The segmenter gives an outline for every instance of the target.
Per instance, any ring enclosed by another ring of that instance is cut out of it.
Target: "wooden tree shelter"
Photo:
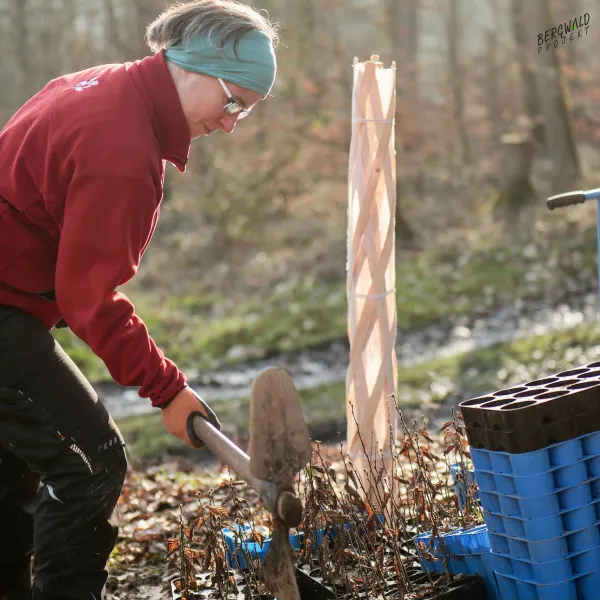
[[[347,275],[348,329],[350,344],[350,362],[346,380],[347,413],[347,452],[360,476],[365,497],[382,511],[384,507],[385,488],[392,491],[390,435],[396,437],[397,417],[392,396],[397,390],[395,267],[395,233],[396,175],[394,141],[394,129],[396,65],[386,69],[375,54],[371,60],[361,63],[354,59],[352,111],[352,133],[349,162],[348,251]],[[388,485],[382,479],[387,473]]]

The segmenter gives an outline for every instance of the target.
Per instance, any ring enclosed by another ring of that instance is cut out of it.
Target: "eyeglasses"
[[[239,115],[237,119],[242,119],[246,117],[250,114],[251,109],[247,109],[242,107],[238,102],[234,100],[231,93],[221,78],[217,78],[226,94],[227,94],[228,103],[224,107],[224,112],[229,115]]]

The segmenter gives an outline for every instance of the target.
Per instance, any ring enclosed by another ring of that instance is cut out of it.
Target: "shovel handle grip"
[[[289,491],[283,491],[279,493],[274,483],[256,478],[250,473],[250,457],[245,453],[228,438],[211,424],[199,415],[191,414],[188,418],[188,431],[190,430],[216,455],[225,463],[231,467],[240,478],[247,482],[250,487],[259,495],[263,503],[272,514],[277,517],[288,527],[297,527],[302,520],[302,504],[299,498]]]
[[[586,195],[584,191],[573,191],[575,192],[570,192],[556,195],[552,196],[547,199],[547,206],[550,210],[561,207],[583,203],[587,200]]]

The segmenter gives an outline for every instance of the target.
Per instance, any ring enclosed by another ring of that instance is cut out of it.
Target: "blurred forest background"
[[[234,360],[297,348],[346,335],[345,288],[347,186],[353,59],[378,54],[386,66],[397,63],[397,245],[399,326],[416,328],[453,311],[466,312],[481,300],[477,293],[489,285],[480,302],[488,307],[518,296],[521,256],[518,249],[530,242],[558,249],[594,226],[594,205],[548,213],[544,197],[563,191],[599,186],[600,96],[600,2],[594,0],[263,0],[255,5],[280,24],[279,76],[272,93],[229,137],[219,133],[194,141],[188,170],[183,176],[169,165],[161,221],[139,273],[127,290],[159,343],[184,366],[213,367],[224,357]],[[97,64],[135,60],[150,54],[143,41],[145,26],[171,3],[164,0],[0,0],[0,89],[0,121],[4,122],[51,78]],[[538,54],[537,34],[587,12],[591,21],[581,37]],[[456,264],[467,278],[463,257],[500,248],[513,253],[514,286],[506,285],[507,260],[483,260],[468,287],[448,276]],[[77,359],[101,379],[103,375],[77,340],[64,337]],[[587,275],[594,278],[595,246],[591,243],[582,250],[589,260]]]

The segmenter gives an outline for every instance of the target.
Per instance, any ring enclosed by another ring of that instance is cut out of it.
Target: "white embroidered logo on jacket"
[[[98,78],[99,80],[99,76],[97,76],[89,80],[85,80],[80,82],[76,84],[75,90],[79,92],[82,91],[87,88],[98,85],[99,83]]]

